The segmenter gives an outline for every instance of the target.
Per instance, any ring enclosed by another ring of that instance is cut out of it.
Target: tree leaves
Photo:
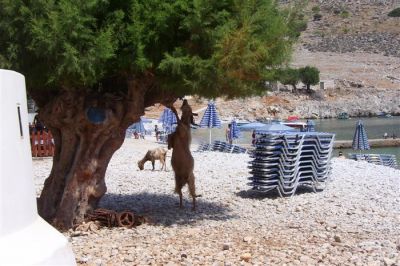
[[[141,73],[152,72],[157,86],[174,94],[196,94],[209,97],[224,95],[230,97],[244,96],[263,91],[265,81],[273,77],[273,72],[290,58],[291,47],[298,34],[293,34],[294,25],[299,21],[298,13],[279,8],[273,0],[210,0],[150,0],[39,0],[35,1],[7,0],[0,0],[0,4],[4,7],[0,12],[0,65],[22,72],[27,78],[29,89],[71,89],[98,90],[106,85],[105,81],[114,78],[120,80],[128,76],[141,76]],[[118,91],[125,88],[118,85],[113,90]]]

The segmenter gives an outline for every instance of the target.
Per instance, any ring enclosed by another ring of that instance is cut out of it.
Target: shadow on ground
[[[99,208],[104,208],[118,211],[129,210],[140,215],[143,215],[150,219],[151,223],[169,226],[176,224],[184,225],[185,224],[192,224],[200,220],[226,221],[235,217],[234,215],[230,214],[230,209],[220,204],[206,201],[201,198],[197,198],[197,207],[196,211],[192,211],[192,201],[188,199],[184,199],[184,209],[179,209],[179,198],[177,195],[155,194],[143,192],[139,194],[124,195],[111,193],[104,195],[99,204]]]
[[[279,194],[276,189],[271,190],[265,192],[251,189],[249,190],[243,190],[239,192],[235,193],[235,195],[242,198],[251,199],[258,199],[262,200],[267,198],[268,199],[273,199],[282,198]],[[297,189],[294,196],[304,194],[310,193],[314,193],[314,191],[311,187],[305,186],[301,186],[297,188]],[[283,196],[286,197],[290,197],[290,195],[288,196]]]

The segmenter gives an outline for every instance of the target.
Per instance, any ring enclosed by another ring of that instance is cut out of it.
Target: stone
[[[102,260],[100,259],[96,259],[95,261],[94,259],[94,263],[96,266],[100,266],[103,265]]]
[[[299,261],[304,263],[309,261],[311,259],[307,256],[304,255],[300,256],[299,260],[301,260]]]
[[[224,243],[223,246],[222,250],[229,250],[230,248],[230,244],[228,243]]]
[[[240,260],[247,262],[249,262],[251,260],[252,256],[250,253],[245,253],[240,256]]]
[[[341,243],[342,241],[341,242],[341,237],[339,235],[335,235],[334,238],[335,242]]]
[[[115,256],[116,255],[119,253],[118,249],[114,249],[111,251],[111,255]]]
[[[388,258],[384,258],[383,261],[384,261],[384,265],[387,266],[392,266],[396,264],[397,263],[393,260]]]
[[[252,237],[246,236],[248,237],[244,237],[243,239],[243,243],[244,242],[248,243],[252,241]]]

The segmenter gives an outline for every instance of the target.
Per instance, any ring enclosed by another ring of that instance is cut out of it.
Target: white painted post
[[[73,252],[66,238],[38,215],[37,210],[35,190],[33,181],[32,162],[31,156],[25,81],[24,76],[16,72],[0,69],[0,121],[1,125],[0,136],[0,251],[0,265],[76,265]]]

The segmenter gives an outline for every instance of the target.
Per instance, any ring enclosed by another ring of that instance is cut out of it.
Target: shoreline
[[[391,147],[400,147],[400,139],[368,139],[368,142],[371,148]],[[335,140],[334,145],[334,149],[348,148],[352,148],[352,140]]]
[[[396,147],[400,147],[400,139],[368,139],[371,148]],[[336,149],[348,148],[352,148],[352,140],[336,140],[335,139],[333,148]],[[238,145],[243,147],[249,149],[253,147],[252,144],[238,144]]]

